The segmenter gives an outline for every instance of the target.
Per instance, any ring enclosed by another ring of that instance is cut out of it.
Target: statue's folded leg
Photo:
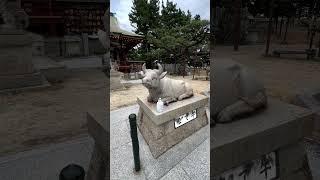
[[[227,107],[220,112],[217,117],[217,122],[220,123],[227,123],[232,121],[237,117],[243,116],[254,112],[259,109],[265,107],[267,103],[267,98],[264,92],[260,92],[256,94],[258,95],[248,98],[249,97],[242,98],[235,103]]]
[[[163,101],[165,105],[169,105],[170,103],[178,101],[177,100],[177,98],[170,97],[166,97],[161,100]]]

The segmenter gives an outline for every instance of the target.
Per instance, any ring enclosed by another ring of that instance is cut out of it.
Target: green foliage
[[[133,5],[129,14],[129,19],[131,23],[132,26],[136,28],[135,33],[140,34],[145,36],[149,33],[150,29],[157,27],[159,24],[159,20],[160,16],[159,11],[159,0],[150,0],[148,3],[148,0],[133,0]],[[146,53],[148,50],[148,46],[145,40],[142,44],[142,50],[143,48]]]
[[[190,11],[185,12],[178,8],[176,4],[167,0],[166,3],[162,3],[161,15],[159,12],[159,4],[157,0],[150,0],[150,3],[146,0],[134,0],[133,6],[129,18],[132,24],[136,24],[136,33],[142,33],[145,37],[144,45],[137,49],[131,51],[130,56],[132,58],[148,61],[153,61],[157,59],[160,59],[165,62],[169,62],[174,63],[171,61],[180,62],[186,62],[195,51],[208,43],[209,31],[209,21],[201,19],[200,15],[195,15],[193,18]],[[142,7],[153,7],[153,10],[147,11]]]

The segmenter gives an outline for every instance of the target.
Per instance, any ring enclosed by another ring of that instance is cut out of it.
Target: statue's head
[[[150,89],[154,89],[159,87],[160,81],[160,80],[166,76],[167,72],[163,72],[163,70],[162,66],[158,63],[157,62],[158,69],[146,69],[146,64],[144,63],[142,67],[142,73],[141,71],[142,79],[142,83],[146,88]]]

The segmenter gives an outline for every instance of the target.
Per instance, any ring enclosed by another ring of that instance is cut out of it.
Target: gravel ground
[[[0,95],[0,156],[6,154],[30,149],[35,146],[40,145],[64,141],[78,136],[87,132],[86,123],[86,111],[90,108],[100,105],[97,101],[102,101],[105,96],[105,92],[106,88],[104,84],[106,77],[100,70],[91,70],[73,72],[70,77],[60,84],[54,84],[49,89],[30,92],[25,92],[17,94],[5,95]]]
[[[283,57],[279,58],[275,57],[265,57],[263,56],[265,49],[265,45],[261,45],[257,46],[240,46],[239,51],[234,53],[233,47],[229,46],[216,46],[214,53],[215,61],[224,58],[231,58],[247,66],[252,68],[257,71],[258,75],[264,83],[267,90],[268,95],[272,97],[278,98],[289,103],[298,91],[299,92],[302,89],[319,85],[320,79],[320,59],[318,58],[311,60],[307,60],[305,56],[299,55],[287,55]],[[279,48],[294,49],[303,49],[308,45],[292,45],[288,46],[278,45],[272,45],[270,52],[274,49]]]

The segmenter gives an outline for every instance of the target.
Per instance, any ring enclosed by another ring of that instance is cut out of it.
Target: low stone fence
[[[35,35],[36,38],[33,43],[33,54],[36,55],[46,55],[52,57],[65,57],[82,56],[99,54],[103,54],[106,52],[105,51],[99,40],[96,38],[88,38],[88,41],[84,41],[82,37],[80,36],[70,36],[58,37],[44,38],[39,36],[41,35]]]

